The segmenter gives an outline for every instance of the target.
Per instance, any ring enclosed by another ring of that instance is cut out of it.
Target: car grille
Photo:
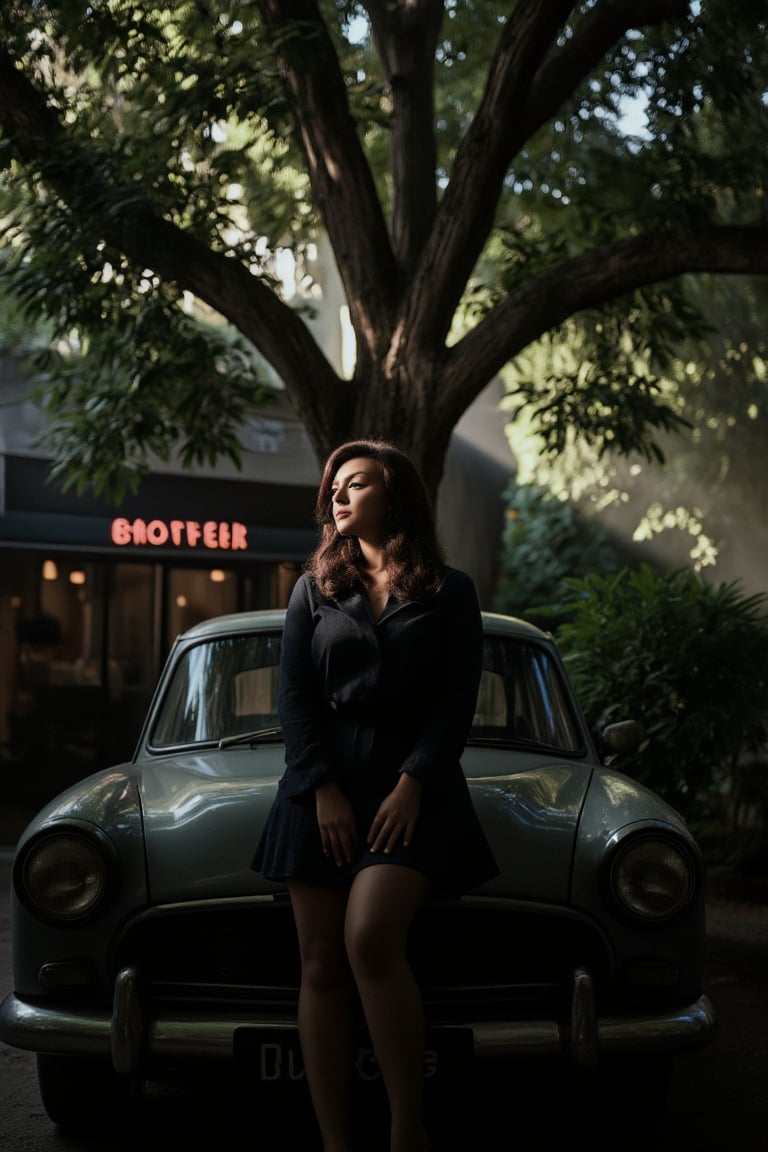
[[[574,970],[581,965],[591,970],[599,997],[610,983],[611,962],[604,940],[587,921],[556,910],[525,913],[496,905],[460,902],[423,908],[411,936],[411,959],[422,989],[427,1023],[461,1023],[468,1020],[521,1019],[567,1014]],[[128,964],[137,968],[144,990],[157,1005],[212,1007],[275,1016],[296,1011],[300,970],[292,912],[286,901],[255,906],[198,907],[150,914],[128,927],[115,957],[116,970]]]

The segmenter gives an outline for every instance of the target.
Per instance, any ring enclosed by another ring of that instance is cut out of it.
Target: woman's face
[[[331,487],[332,499],[332,511],[337,531],[343,536],[353,536],[377,545],[381,543],[385,534],[384,525],[388,508],[388,499],[381,468],[377,461],[366,457],[355,457],[341,465],[334,476]]]

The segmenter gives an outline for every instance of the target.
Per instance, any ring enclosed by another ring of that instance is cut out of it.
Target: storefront
[[[306,433],[282,394],[252,414],[239,430],[242,470],[224,460],[203,476],[161,463],[118,508],[87,492],[66,491],[49,480],[50,464],[37,447],[46,417],[14,360],[0,352],[0,804],[19,798],[36,803],[90,771],[130,756],[158,675],[175,637],[193,622],[222,612],[283,606],[316,537],[312,513],[320,470]],[[491,607],[504,507],[503,493],[512,468],[499,414],[499,385],[492,386],[460,423],[449,449],[438,509],[442,535],[451,562],[473,574],[483,606]]]
[[[175,637],[192,623],[220,613],[285,605],[300,567],[316,540],[312,518],[315,486],[226,478],[200,478],[170,473],[152,475],[116,509],[100,498],[63,491],[48,481],[49,462],[33,456],[6,454],[2,460],[2,502],[0,506],[0,800],[37,802],[89,772],[130,756],[159,672]]]

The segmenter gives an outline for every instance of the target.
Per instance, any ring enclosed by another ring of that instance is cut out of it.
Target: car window
[[[162,699],[150,737],[151,746],[158,749],[193,744],[215,742],[279,725],[277,702],[281,634],[277,631],[217,638],[193,646],[182,655]],[[568,752],[580,752],[583,741],[560,670],[547,649],[513,638],[486,635],[482,675],[470,739],[537,743]]]
[[[498,636],[485,636],[483,667],[471,739],[534,742],[566,752],[582,751],[582,736],[560,668],[547,649],[520,640]]]
[[[277,632],[220,638],[194,646],[184,654],[175,669],[172,680],[162,700],[158,717],[150,736],[151,745],[157,748],[172,747],[185,744],[215,741],[279,724],[277,711],[278,673],[282,636]]]

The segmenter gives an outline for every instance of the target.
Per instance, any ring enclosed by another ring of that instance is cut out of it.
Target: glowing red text
[[[195,548],[200,547],[212,550],[247,550],[247,528],[244,524],[212,521],[203,522],[176,520],[166,521],[155,519],[148,522],[141,519],[130,520],[116,517],[111,524],[111,541],[118,546],[135,545],[166,546]]]

